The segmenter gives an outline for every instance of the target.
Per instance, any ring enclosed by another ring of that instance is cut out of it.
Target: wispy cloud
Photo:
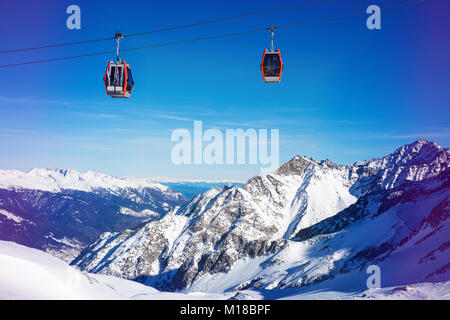
[[[165,119],[181,121],[185,121],[192,122],[194,121],[194,119],[186,117],[184,117],[168,114],[155,114],[154,117]]]
[[[402,133],[398,134],[384,133],[372,134],[371,136],[375,138],[386,139],[403,139],[434,138],[450,138],[450,128],[443,128],[442,130],[430,131],[422,131],[414,133]]]
[[[120,116],[115,114],[97,113],[93,113],[75,112],[68,112],[68,114],[84,118],[92,118],[99,119],[97,118],[108,119],[115,119],[120,118]]]
[[[128,128],[111,128],[109,129],[99,129],[95,130],[95,132],[100,133],[133,133],[138,131],[136,129]]]
[[[0,96],[0,103],[21,104],[31,104],[35,105],[39,104],[54,105],[70,105],[71,103],[66,101],[50,100],[43,99],[29,98],[9,97],[4,96]]]
[[[265,119],[245,121],[240,122],[228,121],[219,122],[219,125],[227,126],[240,127],[259,127],[269,128],[284,127],[288,126],[297,127],[301,126],[304,130],[307,127],[328,126],[332,124],[338,124],[347,126],[358,126],[367,125],[368,122],[345,120],[347,119],[336,119],[314,118],[278,118],[270,117],[272,118]]]
[[[83,106],[83,108],[90,107],[106,106],[110,106],[110,104],[100,101],[82,101],[76,100],[78,101],[57,100],[41,98],[31,97],[16,97],[0,96],[0,107],[2,104],[27,105],[52,106],[75,107]]]
[[[28,130],[16,129],[12,129],[0,128],[0,133],[10,133],[27,134],[31,134],[35,133],[35,132]]]

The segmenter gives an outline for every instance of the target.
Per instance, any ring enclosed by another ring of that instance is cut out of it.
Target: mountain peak
[[[401,147],[394,151],[394,153],[384,158],[395,158],[397,163],[398,162],[405,164],[430,164],[436,160],[442,157],[442,153],[448,153],[449,149],[444,149],[438,145],[434,142],[421,138],[410,144],[407,144]],[[438,162],[446,162],[448,161],[445,156],[443,160]]]
[[[402,153],[406,151],[406,152],[413,153],[418,153],[424,150],[428,152],[433,150],[435,151],[439,151],[443,149],[443,148],[438,145],[433,141],[430,141],[423,138],[421,138],[409,144],[406,144],[403,146],[397,149],[394,153]]]
[[[293,175],[300,175],[303,171],[305,167],[309,164],[313,162],[313,160],[307,158],[302,156],[297,155],[292,159],[284,164],[277,170],[276,169],[276,174],[284,176],[295,174]]]

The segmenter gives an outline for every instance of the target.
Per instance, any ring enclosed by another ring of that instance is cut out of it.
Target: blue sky
[[[260,171],[256,165],[173,165],[169,154],[175,143],[170,141],[171,132],[178,128],[193,129],[193,120],[201,120],[206,128],[231,129],[265,128],[280,130],[280,161],[284,162],[299,154],[319,159],[330,159],[340,164],[387,155],[398,147],[422,137],[435,141],[442,146],[449,147],[450,137],[450,36],[449,2],[427,0],[423,3],[404,7],[382,10],[382,30],[368,30],[365,25],[366,16],[362,15],[278,30],[274,43],[281,51],[285,67],[282,82],[276,85],[263,83],[259,67],[264,48],[268,47],[269,34],[264,33],[123,53],[123,58],[132,65],[136,84],[131,100],[115,100],[106,96],[102,80],[107,63],[114,55],[97,56],[68,61],[1,69],[0,84],[0,168],[27,170],[34,167],[55,168],[92,169],[116,176],[124,176],[246,180]],[[63,1],[44,0],[37,2],[19,0],[2,3],[0,30],[7,30],[2,39],[1,50],[108,37],[118,30],[127,34],[305,3],[310,1]],[[126,39],[122,43],[123,48],[243,31],[331,16],[366,9],[369,4],[388,5],[399,1],[336,0],[329,3],[223,23]],[[94,44],[1,55],[3,64],[116,49],[113,41]],[[82,12],[82,29],[74,31],[66,29],[66,7],[71,4],[79,5]]]

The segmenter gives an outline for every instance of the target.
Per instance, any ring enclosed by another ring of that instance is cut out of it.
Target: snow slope
[[[265,296],[257,291],[244,291],[221,294],[210,294],[198,292],[184,293],[161,292],[153,288],[131,281],[106,275],[84,273],[70,266],[66,263],[44,252],[18,245],[11,242],[0,241],[0,300],[28,300],[37,299],[41,300],[52,299],[56,300],[99,299],[111,299],[118,300],[125,299],[178,300],[190,300],[261,299]],[[444,283],[425,283],[407,286],[368,290],[361,293],[351,293],[339,291],[309,290],[298,292],[283,298],[292,299],[450,299],[450,282]]]
[[[162,292],[136,282],[108,276],[92,274],[81,272],[59,259],[41,251],[29,248],[10,242],[0,241],[0,300],[13,300],[18,299],[23,300],[44,299],[69,300],[88,299],[186,299],[192,300],[199,299],[226,299],[227,295],[215,295],[199,293],[186,294]]]

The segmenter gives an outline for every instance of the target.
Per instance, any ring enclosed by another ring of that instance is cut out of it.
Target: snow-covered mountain
[[[448,281],[450,277],[449,252],[450,179],[449,170],[450,149],[443,149],[434,143],[421,139],[409,145],[405,145],[386,157],[343,166],[327,161],[317,161],[299,156],[286,163],[274,173],[252,178],[242,187],[223,187],[210,190],[196,197],[188,204],[138,228],[116,233],[104,233],[72,263],[83,270],[137,280],[160,289],[215,292],[257,290],[267,297],[277,298],[298,293],[301,288],[315,286],[337,287],[360,292],[364,291],[366,284],[366,266],[376,264],[382,269],[382,286],[400,285],[430,281]]]
[[[56,170],[35,168],[26,173],[16,170],[0,170],[0,188],[5,189],[13,189],[18,188],[45,191],[54,192],[59,192],[63,190],[74,190],[88,192],[93,192],[99,190],[107,190],[111,192],[119,192],[125,189],[138,189],[149,188],[167,192],[168,187],[145,178],[119,178],[110,176],[91,170],[83,173],[70,169],[66,169]]]
[[[113,232],[138,226],[138,225],[158,218],[176,207],[186,203],[188,198],[166,186],[141,179],[112,177],[93,171],[82,173],[72,170],[33,169],[27,173],[14,170],[0,171],[0,239],[12,241],[52,253],[68,261],[72,260],[89,244],[104,232]]]

